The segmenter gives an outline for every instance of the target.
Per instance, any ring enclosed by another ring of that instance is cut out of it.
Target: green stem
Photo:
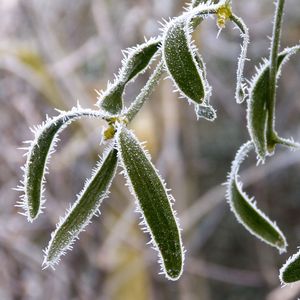
[[[271,46],[270,55],[270,63],[269,86],[269,92],[268,107],[267,142],[268,151],[273,152],[276,144],[276,140],[277,134],[275,130],[275,122],[274,124],[275,116],[276,90],[277,64],[277,59],[279,50],[281,30],[283,11],[285,0],[277,0],[276,7],[275,17],[273,27]]]
[[[129,123],[132,120],[142,107],[145,102],[150,96],[154,89],[158,84],[164,69],[164,66],[162,61],[160,61],[156,68],[150,77],[146,84],[142,89],[138,96],[125,113],[124,115],[127,119]]]

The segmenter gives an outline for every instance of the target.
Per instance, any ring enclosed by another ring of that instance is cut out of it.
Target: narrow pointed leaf
[[[19,188],[24,194],[21,197],[20,206],[25,210],[25,214],[29,221],[33,221],[41,213],[43,204],[44,203],[43,194],[45,179],[45,174],[47,170],[47,164],[51,155],[54,151],[57,141],[57,135],[73,121],[84,116],[89,117],[95,117],[100,118],[104,116],[100,111],[95,111],[88,109],[74,108],[68,112],[61,112],[59,116],[47,119],[48,120],[34,129],[35,137],[27,149],[27,159],[24,169],[24,177]]]
[[[133,48],[129,50],[128,55],[122,63],[122,68],[120,71],[121,82],[122,81],[127,83],[133,79],[139,74],[144,71],[155,54],[158,50],[160,46],[160,39],[153,39],[139,46]]]
[[[205,99],[208,87],[206,85],[204,74],[205,70],[201,68],[198,62],[195,47],[192,42],[190,22],[190,18],[183,15],[182,17],[179,17],[170,22],[167,27],[164,34],[162,44],[163,58],[168,72],[175,86],[183,97],[197,104],[201,104]]]
[[[247,119],[248,125],[248,130],[251,138],[255,146],[255,150],[257,154],[259,159],[264,162],[265,158],[267,154],[267,126],[268,112],[267,103],[269,96],[269,63],[267,60],[261,67],[252,81],[250,88],[250,95],[248,101]],[[281,68],[284,63],[288,60],[290,56],[297,52],[300,48],[298,45],[294,47],[285,49],[279,54],[277,66],[278,66],[278,77],[280,74]]]
[[[250,199],[242,189],[242,185],[238,178],[238,173],[240,165],[248,154],[254,147],[252,142],[249,141],[242,146],[237,153],[234,162],[233,160],[231,171],[229,175],[227,186],[227,193],[226,195],[231,209],[239,222],[252,234],[264,242],[276,248],[281,252],[285,252],[287,245],[286,240],[283,234],[276,224],[269,219],[263,212],[256,207],[256,204],[253,199]]]
[[[47,248],[45,251],[45,256],[44,263],[45,267],[54,266],[65,252],[70,249],[73,243],[78,237],[79,233],[89,224],[91,219],[98,211],[100,205],[104,198],[106,198],[113,178],[116,172],[118,158],[116,149],[111,149],[97,165],[93,172],[92,178],[88,181],[75,202],[67,213],[63,220],[58,224],[56,229],[52,234],[51,239]]]
[[[141,146],[136,137],[127,128],[120,128],[117,137],[120,160],[124,169],[128,184],[132,192],[135,196],[144,220],[145,229],[151,234],[152,242],[159,253],[162,269],[168,279],[174,280],[178,279],[182,273],[183,263],[183,252],[180,233],[174,212],[172,209],[172,198],[168,193],[162,180],[155,169],[148,156]]]
[[[288,258],[288,259],[285,264],[284,264],[280,270],[280,274],[279,277],[281,281],[282,284],[289,284],[298,281],[300,281],[300,250],[298,250],[295,254]]]
[[[98,105],[103,109],[112,114],[116,114],[120,113],[123,107],[123,101],[122,97],[125,87],[127,83],[133,80],[136,76],[144,71],[149,65],[154,56],[158,50],[160,46],[160,39],[151,39],[143,44],[131,49],[127,50],[127,57],[124,58],[122,62],[122,66],[118,74],[114,83],[108,85],[106,91],[101,94],[98,100]]]

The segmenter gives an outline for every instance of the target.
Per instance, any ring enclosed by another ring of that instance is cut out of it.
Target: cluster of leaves
[[[285,251],[287,244],[284,236],[278,227],[256,207],[255,203],[242,191],[242,185],[238,179],[238,171],[242,161],[253,148],[257,152],[258,160],[264,163],[266,156],[273,154],[275,144],[283,144],[289,147],[299,147],[293,141],[279,138],[274,129],[274,101],[270,100],[275,94],[276,80],[279,76],[281,67],[290,56],[300,50],[300,46],[288,48],[278,54],[278,41],[273,39],[276,60],[265,60],[257,71],[257,75],[249,82],[244,79],[243,72],[249,40],[248,30],[242,19],[232,12],[230,0],[221,0],[216,4],[206,1],[193,0],[181,15],[163,23],[160,37],[150,39],[142,44],[123,52],[124,56],[121,67],[113,83],[108,83],[106,90],[99,93],[97,105],[99,109],[95,110],[82,108],[78,105],[70,111],[59,111],[59,115],[53,118],[49,118],[41,125],[33,129],[35,137],[26,148],[27,159],[24,169],[24,177],[18,190],[23,191],[19,205],[24,209],[24,214],[30,222],[34,221],[43,210],[45,201],[43,194],[48,163],[58,141],[58,134],[72,122],[83,117],[106,119],[108,125],[102,132],[104,142],[108,144],[106,149],[76,200],[58,224],[45,251],[44,267],[54,266],[65,252],[71,248],[78,235],[98,212],[101,203],[107,196],[118,166],[122,168],[130,191],[136,200],[137,206],[142,218],[142,229],[150,234],[152,246],[157,250],[163,274],[169,279],[174,280],[179,278],[183,269],[184,255],[178,219],[173,208],[174,199],[152,163],[149,155],[132,131],[127,127],[149,97],[164,73],[171,79],[180,96],[194,106],[197,117],[212,121],[216,120],[216,112],[209,102],[212,89],[207,81],[205,64],[192,39],[192,32],[209,16],[215,16],[220,31],[228,21],[233,22],[239,30],[242,40],[241,53],[238,60],[235,98],[238,104],[247,99],[248,125],[251,140],[240,148],[232,165],[227,184],[227,198],[231,208],[240,223],[253,234],[265,242],[277,248],[281,252]],[[156,67],[143,88],[127,109],[123,103],[123,96],[126,86],[156,61]],[[282,272],[281,278],[283,282],[290,282],[299,279],[300,273],[297,269],[299,253],[287,263]],[[275,77],[271,75],[275,67]],[[280,32],[280,25],[276,30]]]

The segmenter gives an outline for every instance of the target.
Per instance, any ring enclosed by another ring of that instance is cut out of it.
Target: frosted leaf
[[[61,255],[65,254],[66,250],[69,250],[81,231],[89,224],[92,217],[98,213],[100,205],[104,198],[106,198],[113,178],[116,172],[118,158],[117,157],[117,150],[113,148],[106,153],[103,158],[98,163],[96,167],[93,171],[92,177],[86,182],[84,187],[78,196],[76,201],[68,211],[64,218],[60,221],[55,230],[51,235],[51,239],[47,248],[45,251],[45,256],[43,264],[45,267],[52,266],[59,262]]]
[[[20,196],[21,200],[18,205],[24,209],[24,213],[28,220],[32,222],[42,211],[43,205],[45,201],[43,195],[45,179],[45,175],[47,172],[47,164],[51,155],[55,150],[55,148],[58,140],[57,135],[73,121],[83,117],[93,117],[100,118],[104,117],[104,113],[100,111],[96,111],[88,109],[84,109],[77,107],[67,112],[60,112],[60,115],[52,118],[48,118],[44,123],[31,130],[34,132],[35,138],[30,143],[26,150],[27,159],[24,169],[24,175],[21,184],[17,189],[24,193]]]
[[[132,132],[124,127],[119,127],[117,135],[117,142],[120,160],[130,190],[137,200],[138,207],[143,219],[144,230],[150,233],[154,248],[158,251],[161,265],[162,271],[168,279],[177,280],[181,275],[183,267],[183,258],[184,254],[181,239],[179,227],[176,219],[176,215],[172,208],[173,198],[168,192],[163,181],[159,176],[148,155]]]
[[[164,63],[171,79],[181,95],[189,100],[197,104],[201,104],[204,100],[206,96],[206,89],[204,76],[204,70],[201,70],[196,58],[196,49],[192,42],[191,37],[190,19],[183,16],[175,19],[168,24],[163,37],[162,47]]]
[[[254,199],[250,199],[242,189],[242,184],[238,179],[239,167],[250,151],[254,148],[253,143],[250,141],[241,146],[241,147],[238,151],[234,160],[232,163],[231,171],[228,177],[226,196],[231,209],[237,219],[249,232],[262,241],[278,249],[280,253],[285,252],[287,245],[286,240],[283,234],[276,224],[277,223],[271,221],[261,210],[257,208]]]
[[[267,148],[268,140],[267,142],[267,128],[268,110],[267,103],[269,96],[269,61],[265,61],[263,65],[258,68],[257,74],[254,76],[250,85],[249,97],[247,105],[247,124],[249,133],[252,140],[255,146],[255,150],[259,159],[263,162],[265,161],[265,158],[268,153]],[[280,76],[282,65],[288,60],[290,56],[300,50],[300,46],[294,46],[296,47],[287,48],[281,52],[278,56],[277,67],[278,67],[277,76]],[[270,143],[274,141],[269,141]]]
[[[296,282],[300,280],[300,250],[298,250],[295,254],[288,258],[284,265],[281,268],[279,277],[282,285],[283,284],[284,285]]]
[[[151,62],[154,57],[160,46],[160,39],[156,38],[156,39],[153,38],[143,44],[127,50],[122,52],[126,55],[122,61],[122,66],[119,71],[113,84],[108,83],[107,89],[103,92],[98,93],[100,94],[98,100],[97,105],[106,111],[112,114],[119,114],[123,108],[123,101],[122,97],[125,87],[130,81],[134,80],[137,75],[145,71]]]

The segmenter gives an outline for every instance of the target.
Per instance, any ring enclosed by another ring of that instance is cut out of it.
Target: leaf
[[[122,68],[119,75],[122,82],[128,82],[135,78],[139,74],[146,68],[153,57],[155,53],[156,53],[160,46],[160,39],[152,39],[147,42],[139,46],[127,50],[127,56],[122,62]]]
[[[280,270],[280,274],[279,277],[282,284],[287,284],[295,282],[300,280],[300,250],[298,250],[298,252],[293,255],[294,256],[289,257],[285,264],[284,264]]]
[[[47,248],[45,251],[45,256],[43,264],[45,267],[52,266],[52,267],[59,262],[61,255],[65,254],[66,250],[70,250],[72,245],[77,238],[80,232],[89,224],[91,219],[98,211],[100,205],[104,198],[106,198],[113,178],[116,172],[118,158],[117,157],[117,150],[113,148],[108,151],[98,163],[95,169],[94,169],[92,177],[86,183],[83,189],[78,196],[76,201],[69,210],[64,218],[59,223],[55,231],[51,235],[51,239]]]
[[[205,69],[201,68],[201,64],[199,62],[195,47],[193,44],[191,36],[190,17],[183,16],[179,17],[170,22],[167,26],[163,38],[162,45],[163,57],[166,68],[175,86],[183,97],[187,98],[189,102],[193,102],[196,104],[202,104],[209,94],[210,89],[205,79]]]
[[[122,66],[119,71],[113,84],[108,84],[106,91],[100,92],[98,100],[97,105],[106,111],[112,114],[116,114],[120,113],[123,108],[123,101],[122,96],[126,85],[136,77],[137,75],[142,73],[148,66],[158,50],[160,46],[160,39],[150,39],[150,40],[141,45],[135,47],[122,52],[125,56],[122,62]]]
[[[120,113],[123,107],[123,103],[122,96],[124,91],[125,85],[125,84],[118,82],[114,83],[116,84],[110,85],[109,83],[107,90],[102,94],[100,94],[101,100],[100,108],[112,114],[116,114]]]
[[[267,128],[268,110],[267,103],[269,96],[269,61],[265,61],[263,65],[258,69],[257,73],[252,80],[250,88],[248,103],[247,116],[248,130],[251,138],[255,146],[255,150],[259,159],[260,159],[263,163],[267,154]],[[278,69],[277,78],[280,74],[281,68],[284,63],[288,60],[290,56],[297,52],[300,48],[300,46],[294,46],[296,47],[287,48],[279,54],[277,63]]]
[[[183,251],[180,233],[174,211],[172,209],[172,204],[173,198],[168,193],[163,182],[149,158],[132,132],[122,126],[118,131],[117,137],[117,141],[120,159],[128,185],[133,195],[135,196],[143,218],[142,224],[145,225],[145,230],[151,234],[151,241],[159,254],[162,270],[166,277],[172,280],[176,280],[181,276],[183,265]]]
[[[250,199],[242,189],[242,183],[238,179],[238,173],[240,165],[254,147],[253,143],[250,141],[241,146],[236,155],[235,159],[232,164],[231,171],[228,178],[226,196],[231,209],[238,221],[252,234],[264,242],[278,249],[280,253],[285,252],[287,245],[286,240],[283,234],[276,224],[269,219],[262,211],[257,208],[254,199]]]
[[[58,140],[57,135],[73,121],[84,116],[101,118],[105,115],[99,111],[97,111],[78,107],[66,112],[62,112],[57,117],[49,118],[42,124],[34,128],[33,130],[35,137],[33,141],[29,141],[29,147],[24,148],[27,152],[27,158],[25,167],[23,167],[24,175],[20,186],[16,189],[24,193],[20,198],[22,198],[18,205],[24,209],[24,214],[31,223],[42,211],[45,200],[43,197],[45,179],[45,175],[47,172],[47,164],[50,158],[51,154],[55,151],[55,147]]]

